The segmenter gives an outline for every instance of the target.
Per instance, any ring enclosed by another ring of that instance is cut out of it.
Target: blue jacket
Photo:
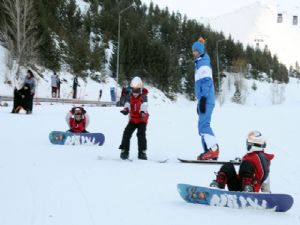
[[[206,103],[209,104],[213,105],[215,104],[215,100],[214,87],[212,76],[212,71],[210,59],[209,55],[206,52],[205,54],[195,60],[195,95],[197,98],[199,102],[202,96],[206,97],[207,99]]]

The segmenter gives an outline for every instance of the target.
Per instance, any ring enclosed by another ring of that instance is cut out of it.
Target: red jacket
[[[69,122],[70,127],[72,131],[73,132],[75,133],[79,133],[83,132],[86,128],[86,117],[87,116],[83,115],[84,118],[80,121],[79,122],[75,120],[73,116],[70,117]]]
[[[142,89],[142,93],[136,97],[135,97],[131,92],[129,101],[130,107],[130,112],[129,110],[130,116],[130,122],[132,122],[136,124],[141,123],[145,123],[147,124],[149,116],[148,112],[146,110],[143,115],[139,112],[143,111],[142,108],[142,104],[147,104],[147,98],[148,90],[144,88]]]
[[[245,160],[249,161],[252,165],[254,169],[254,192],[259,192],[261,188],[261,186],[263,182],[267,177],[269,174],[270,161],[274,158],[274,155],[273,154],[269,154],[262,151],[258,152],[253,152],[245,154],[242,160],[244,161]]]

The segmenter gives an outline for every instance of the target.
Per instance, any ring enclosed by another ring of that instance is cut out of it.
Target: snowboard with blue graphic
[[[75,133],[59,131],[53,131],[49,133],[49,139],[52,144],[61,145],[98,145],[100,146],[104,144],[105,140],[105,136],[101,133]]]
[[[186,202],[205,205],[225,207],[240,209],[244,209],[247,208],[265,210],[279,212],[285,212],[291,208],[293,204],[293,197],[287,194],[262,193],[240,192],[226,191],[226,190],[196,186],[191,185],[187,184],[178,184],[177,188],[181,196]]]

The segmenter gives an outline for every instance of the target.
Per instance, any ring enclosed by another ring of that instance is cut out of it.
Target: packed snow
[[[287,193],[294,197],[295,203],[291,210],[285,213],[277,213],[264,211],[231,209],[189,204],[183,201],[176,190],[177,183],[186,183],[207,186],[215,177],[214,172],[220,168],[216,165],[190,165],[177,162],[176,157],[194,159],[202,151],[199,137],[197,133],[197,124],[196,103],[186,100],[183,96],[179,96],[176,103],[164,102],[161,98],[150,95],[149,102],[150,119],[147,130],[148,148],[148,161],[137,160],[137,144],[136,135],[132,136],[130,156],[133,162],[119,160],[119,148],[123,130],[129,119],[118,112],[122,109],[115,107],[85,107],[91,119],[88,131],[105,133],[106,141],[103,146],[58,146],[50,144],[47,136],[51,130],[68,130],[64,117],[72,105],[50,104],[34,105],[33,115],[19,114],[11,114],[12,103],[7,107],[0,107],[0,123],[3,128],[0,144],[0,177],[1,181],[0,192],[0,224],[11,225],[69,224],[76,225],[98,224],[115,225],[165,224],[176,225],[200,223],[205,224],[220,224],[227,220],[232,224],[251,225],[254,220],[267,225],[283,224],[290,225],[300,224],[300,188],[298,162],[299,155],[298,142],[300,118],[300,105],[287,103],[263,106],[239,105],[226,102],[221,107],[218,103],[213,115],[212,126],[220,143],[221,151],[220,159],[227,160],[242,156],[245,152],[245,137],[249,130],[259,129],[267,139],[267,151],[276,155],[271,167],[271,187],[273,193]],[[161,164],[154,161],[169,158],[168,163]]]

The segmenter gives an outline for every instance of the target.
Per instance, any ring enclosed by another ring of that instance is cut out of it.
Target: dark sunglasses
[[[135,88],[137,89],[133,89],[132,92],[135,93],[141,93],[141,89],[139,88]]]
[[[266,148],[266,143],[262,144],[252,143],[248,143],[250,142],[246,141],[247,147],[248,152],[251,148],[253,145],[255,147]]]

